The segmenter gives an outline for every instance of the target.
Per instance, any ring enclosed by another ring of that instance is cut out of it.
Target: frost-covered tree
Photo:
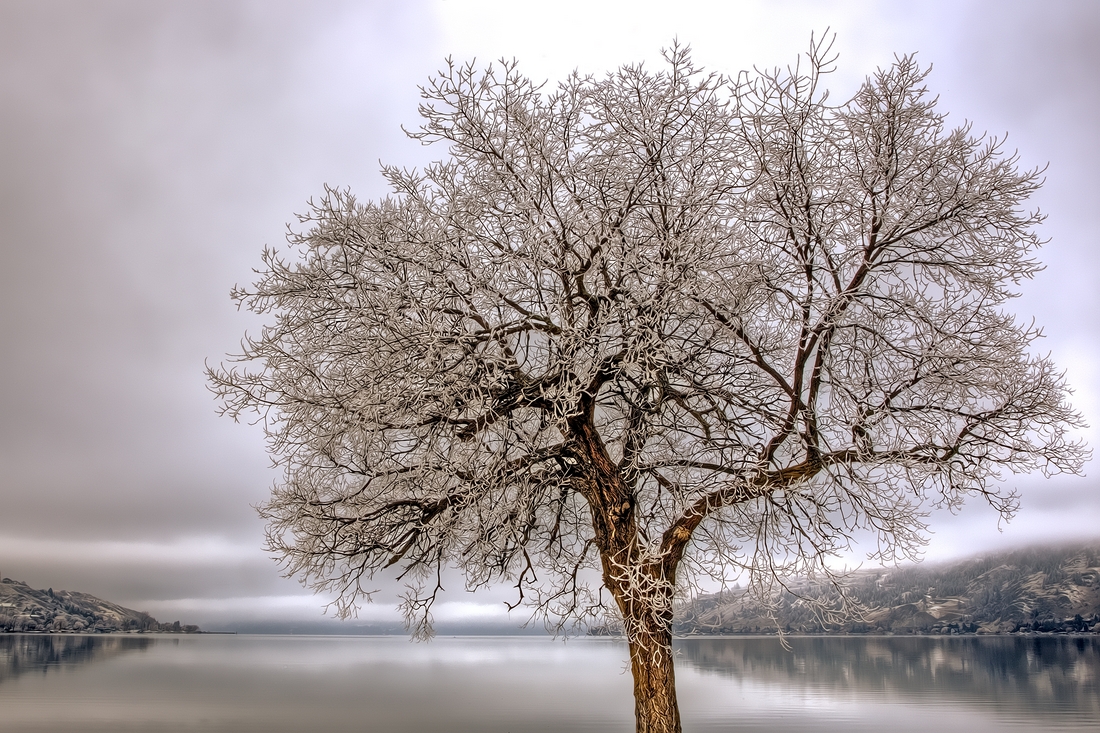
[[[290,236],[290,254],[266,251],[258,282],[233,297],[270,320],[260,336],[246,338],[238,363],[209,373],[227,415],[258,411],[283,477],[262,509],[270,544],[291,573],[338,595],[344,612],[365,599],[363,581],[386,569],[412,582],[404,607],[414,634],[430,634],[430,609],[445,569],[460,568],[470,589],[510,581],[521,601],[555,624],[610,612],[621,619],[630,646],[638,732],[679,731],[671,646],[673,603],[703,580],[744,576],[765,600],[786,577],[829,575],[829,561],[863,535],[877,537],[876,560],[911,556],[923,545],[926,510],[977,495],[1007,517],[1016,504],[1000,483],[1003,472],[1079,471],[1086,451],[1066,435],[1081,420],[1066,403],[1066,384],[1050,361],[1030,351],[1039,331],[1005,312],[1014,287],[1037,271],[1038,214],[1021,207],[1041,183],[995,140],[948,128],[924,86],[926,72],[907,56],[869,78],[850,101],[834,106],[820,87],[830,54],[817,44],[799,68],[726,77],[697,70],[685,48],[673,47],[660,71],[628,65],[602,78],[574,75],[552,90],[531,82],[510,62],[483,69],[451,64],[425,87],[418,140],[444,145],[444,159],[421,170],[384,168],[393,196],[364,204],[345,191],[327,190]]]

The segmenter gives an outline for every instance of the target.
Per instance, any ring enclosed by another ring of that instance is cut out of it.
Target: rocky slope
[[[858,571],[845,583],[851,597],[864,607],[862,614],[846,622],[830,626],[821,623],[802,596],[819,597],[830,592],[824,587],[805,584],[780,598],[772,614],[740,590],[701,598],[681,609],[675,628],[679,634],[720,633],[768,633],[780,628],[794,633],[933,633],[1100,632],[1100,546],[1037,548],[988,555],[957,562]]]
[[[179,622],[161,624],[148,614],[105,601],[85,593],[34,589],[20,582],[4,578],[0,582],[0,632],[37,631],[72,632],[172,631],[186,633],[199,632],[198,626],[181,626]]]

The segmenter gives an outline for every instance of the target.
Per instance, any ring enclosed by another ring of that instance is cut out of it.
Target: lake
[[[582,638],[565,642],[536,637],[454,637],[418,644],[399,637],[164,635],[0,635],[0,729],[5,733],[71,731],[325,731],[539,733],[570,731],[632,732],[632,699],[625,644],[618,640]],[[1100,729],[1100,639],[1067,637],[795,637],[786,651],[775,637],[691,638],[678,642],[677,672],[684,731],[742,731],[889,732],[1095,731]]]

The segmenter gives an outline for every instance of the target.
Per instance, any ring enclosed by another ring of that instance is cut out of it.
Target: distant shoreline
[[[793,632],[780,634],[763,632],[741,633],[673,635],[674,641],[707,640],[796,638],[862,639],[885,638],[922,638],[941,639],[966,638],[1097,638],[1100,632],[1054,632],[1028,631],[1022,632],[957,633],[953,634],[888,632],[864,633],[821,633]],[[329,634],[216,631],[183,632],[155,631],[0,631],[0,636],[162,636],[168,637],[225,635],[248,636],[272,636],[333,638],[340,637],[384,638],[409,638],[407,634]],[[437,639],[459,638],[516,639],[539,639],[569,641],[587,640],[625,642],[625,636],[604,634],[586,634],[558,637],[551,634],[540,635],[530,634],[439,634]]]
[[[188,632],[164,630],[105,630],[101,631],[93,630],[73,630],[69,629],[61,630],[54,629],[44,630],[31,630],[9,631],[0,629],[0,635],[25,635],[44,636],[55,635],[78,636],[104,636],[149,635],[180,636],[219,635],[238,635],[237,631],[192,631]]]

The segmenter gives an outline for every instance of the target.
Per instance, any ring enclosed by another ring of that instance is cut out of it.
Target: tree
[[[870,77],[849,102],[830,106],[820,84],[833,62],[826,45],[812,44],[804,67],[723,77],[696,69],[686,48],[673,46],[661,71],[628,65],[601,79],[575,74],[550,92],[520,74],[514,62],[479,69],[451,64],[423,88],[423,125],[412,138],[447,146],[447,158],[420,171],[384,167],[393,196],[363,204],[347,191],[328,189],[290,234],[291,255],[266,249],[256,285],[233,293],[241,305],[271,318],[260,336],[244,339],[238,365],[213,369],[209,377],[228,415],[258,411],[283,478],[264,507],[270,549],[313,587],[337,592],[344,613],[369,596],[362,582],[387,568],[412,584],[403,608],[414,634],[430,635],[430,611],[446,567],[462,569],[470,590],[509,580],[521,601],[557,625],[603,613],[606,601],[623,622],[631,656],[638,732],[680,731],[670,638],[674,601],[704,580],[747,574],[752,590],[766,600],[791,576],[832,577],[828,562],[866,531],[877,539],[876,560],[912,557],[923,546],[926,509],[980,496],[1007,518],[1015,498],[998,483],[1003,471],[1079,471],[1087,451],[1067,435],[1081,420],[1066,403],[1066,384],[1049,359],[1030,353],[1038,333],[1003,310],[1014,286],[1036,273],[1039,215],[1020,208],[1040,184],[1039,171],[1021,172],[1000,142],[947,126],[924,86],[926,73],[908,56]]]

